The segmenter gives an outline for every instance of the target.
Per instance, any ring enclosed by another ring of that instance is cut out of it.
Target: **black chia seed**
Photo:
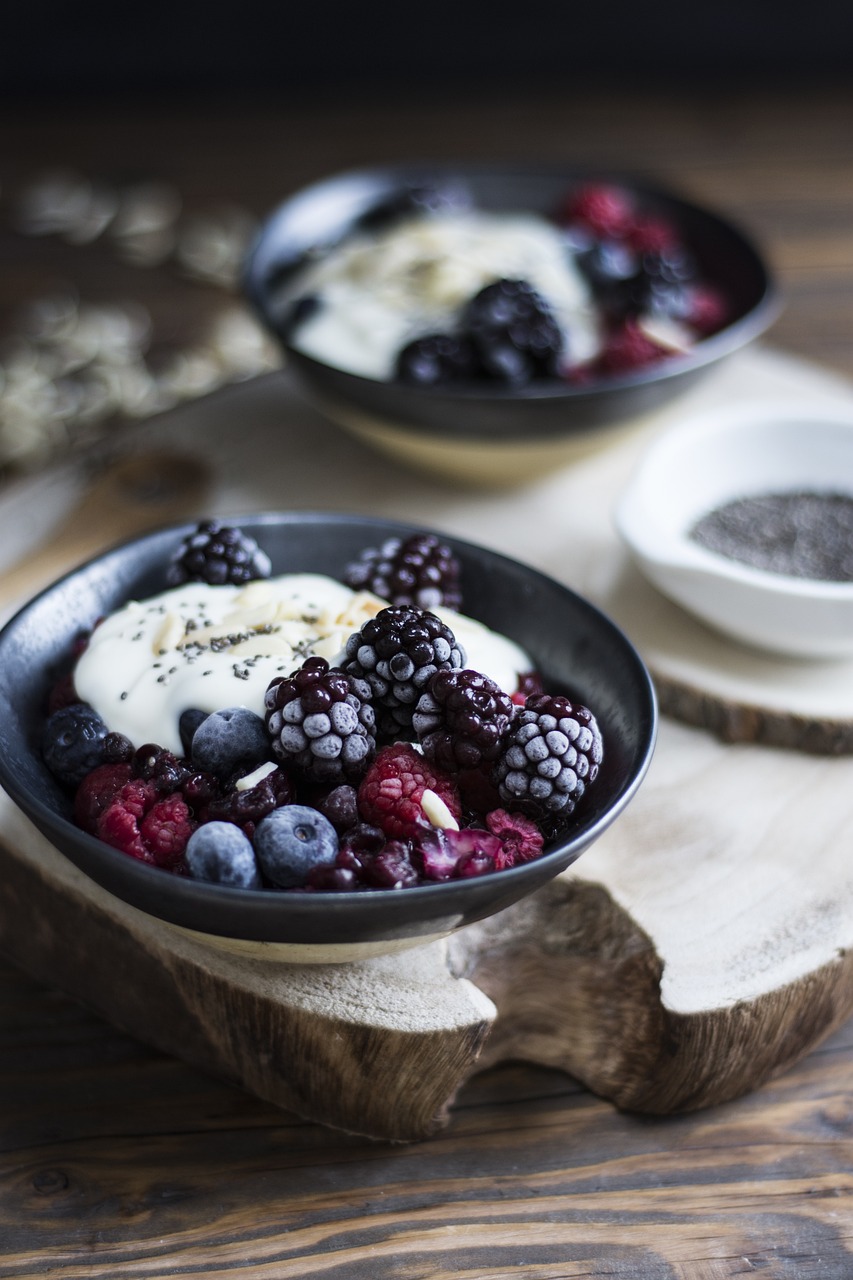
[[[853,495],[839,492],[792,491],[757,494],[735,499],[714,509],[699,519],[690,531],[690,538],[707,549],[725,557],[772,573],[821,581],[853,582]]]

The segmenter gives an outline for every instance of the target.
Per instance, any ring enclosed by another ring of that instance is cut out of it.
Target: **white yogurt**
[[[393,376],[397,352],[412,339],[430,332],[453,330],[460,308],[483,287],[501,278],[525,279],[542,295],[569,338],[572,364],[592,359],[601,344],[591,293],[557,228],[537,215],[466,211],[408,218],[379,233],[354,235],[300,273],[287,290],[289,297],[317,295],[323,304],[301,321],[289,338],[294,347],[326,364],[366,377],[387,380]]]
[[[242,587],[189,583],[143,601],[132,601],[97,625],[75,669],[74,682],[79,697],[92,705],[111,730],[124,734],[136,747],[152,741],[177,755],[183,754],[178,724],[182,711],[193,708],[208,712],[241,705],[263,715],[265,691],[273,678],[289,675],[311,655],[323,656],[333,665],[342,658],[346,639],[388,603],[367,592],[356,592],[326,575],[292,574],[250,583]],[[531,669],[531,658],[515,643],[461,614],[438,608],[433,611],[447,623],[466,653],[466,666],[484,673],[511,694],[517,688],[519,675]]]

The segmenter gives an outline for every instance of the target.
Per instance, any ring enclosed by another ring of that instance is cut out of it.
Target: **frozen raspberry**
[[[96,834],[99,817],[113,801],[126,783],[131,780],[131,768],[129,763],[102,764],[87,775],[78,788],[74,800],[74,819],[77,826],[91,834]]]
[[[166,868],[173,868],[183,857],[187,843],[196,825],[190,815],[187,805],[179,794],[174,794],[158,801],[144,816],[139,826],[139,833],[155,865]]]
[[[419,532],[405,539],[393,538],[387,540],[378,548],[368,548],[345,570],[344,581],[355,590],[367,590],[393,605],[410,605],[427,610],[442,606],[457,611],[462,603],[460,584],[460,564],[450,547],[433,534]]]
[[[635,203],[630,193],[618,186],[602,183],[590,183],[583,186],[569,196],[560,213],[560,221],[578,222],[600,237],[620,238],[628,232],[634,222],[635,214]]]
[[[679,231],[668,219],[648,214],[640,214],[635,217],[626,231],[627,241],[631,248],[640,254],[668,252],[679,244]]]
[[[421,743],[425,756],[443,770],[453,772],[461,768],[472,769],[496,758],[502,741],[511,723],[514,709],[510,697],[490,678],[476,671],[464,669],[460,671],[443,671],[436,674],[419,700],[413,718],[413,726]]]
[[[486,824],[490,832],[500,840],[501,850],[496,859],[496,865],[499,870],[533,860],[541,855],[544,845],[544,837],[536,824],[522,813],[510,813],[502,809],[498,809],[486,814]]]
[[[96,833],[104,842],[119,850],[144,862],[153,863],[154,858],[141,833],[140,826],[145,816],[158,800],[156,787],[152,782],[132,777],[121,789],[110,804],[103,810],[98,819]]]
[[[452,779],[431,766],[418,751],[407,742],[388,745],[380,751],[360,786],[358,794],[359,810],[364,822],[381,828],[389,839],[405,839],[432,827],[422,807],[423,792],[427,790],[435,791],[457,821],[462,814],[458,791]]]
[[[167,578],[171,587],[190,581],[205,582],[211,585],[240,584],[256,579],[269,577],[272,566],[267,555],[260,550],[255,540],[238,528],[211,520],[200,523],[195,532],[184,539],[168,569]]]
[[[657,362],[673,355],[672,349],[655,342],[642,328],[635,319],[628,318],[607,336],[604,347],[595,362],[597,373],[604,375],[619,375]]]
[[[687,291],[687,304],[682,318],[704,337],[721,329],[728,319],[728,308],[725,300],[720,291],[708,285],[695,285]]]
[[[563,820],[571,814],[588,787],[596,778],[602,758],[601,734],[594,717],[588,709],[560,695],[543,694],[528,698],[526,705],[517,714],[493,773],[493,778],[506,808],[526,813],[537,821],[553,818]]]
[[[194,771],[188,765],[155,743],[148,743],[139,747],[133,755],[132,764],[134,776],[152,783],[159,794],[166,795],[181,789]]]
[[[278,677],[270,683],[265,696],[266,724],[274,756],[287,767],[292,767],[312,781],[327,784],[360,781],[375,752],[375,718],[368,684],[356,674],[331,668],[325,659],[313,656],[288,678]]]
[[[256,825],[276,808],[292,802],[295,798],[295,789],[289,775],[280,768],[275,768],[258,781],[255,785],[239,788],[235,785],[226,794],[215,796],[203,811],[204,821],[230,822],[241,828],[248,837],[252,838]]]
[[[412,861],[411,846],[407,841],[389,840],[380,851],[364,858],[361,879],[367,887],[383,889],[400,889],[413,887],[420,883],[420,877]]]
[[[376,711],[378,732],[389,741],[413,735],[412,716],[418,699],[437,671],[461,668],[464,664],[464,652],[449,627],[431,612],[412,606],[395,606],[382,610],[347,641],[345,670],[368,684]]]
[[[518,675],[518,689],[510,696],[515,705],[523,705],[528,696],[544,692],[544,687],[541,675],[538,671],[532,670]]]
[[[441,881],[460,876],[466,878],[496,869],[501,849],[500,840],[491,832],[473,828],[466,828],[462,830],[434,830],[419,834],[413,842],[413,862],[420,869],[425,881]]]

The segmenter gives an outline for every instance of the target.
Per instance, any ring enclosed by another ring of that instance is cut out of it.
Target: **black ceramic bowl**
[[[261,942],[265,953],[292,960],[339,960],[390,950],[444,934],[501,909],[545,883],[572,863],[618,816],[635,793],[650,761],[656,730],[656,706],[649,675],[632,645],[607,617],[570,590],[535,571],[480,547],[449,539],[463,566],[464,611],[513,637],[529,651],[552,687],[562,687],[594,709],[602,728],[606,754],[599,779],[578,808],[575,826],[537,861],[490,875],[403,890],[307,895],[231,889],[180,878],[119,853],[76,827],[70,819],[70,802],[44,766],[38,748],[47,691],[81,629],[131,598],[143,598],[165,589],[165,566],[179,539],[196,526],[185,525],[156,532],[109,551],[61,579],[18,612],[0,634],[0,783],[50,842],[97,883],[143,912],[242,949]],[[381,521],[329,514],[293,513],[252,516],[239,522],[271,556],[274,572],[323,572],[338,579],[359,550],[412,528]]]
[[[559,169],[454,168],[405,166],[343,172],[289,197],[265,222],[247,261],[244,288],[259,318],[281,343],[289,363],[311,399],[333,419],[372,444],[418,466],[462,479],[505,483],[537,473],[605,443],[613,431],[665,405],[720,360],[753,340],[771,324],[779,309],[776,289],[760,253],[730,221],[661,189],[618,175]],[[569,189],[594,179],[628,188],[644,209],[674,221],[696,260],[701,278],[721,289],[731,308],[726,326],[697,344],[690,353],[583,386],[545,379],[515,391],[474,382],[447,387],[423,387],[362,377],[331,367],[297,350],[287,336],[282,297],[296,270],[345,238],[378,208],[415,186],[465,187],[477,209],[552,214]]]

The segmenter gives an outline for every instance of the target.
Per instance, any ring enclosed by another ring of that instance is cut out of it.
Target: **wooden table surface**
[[[749,1096],[709,1111],[661,1120],[620,1114],[561,1074],[519,1064],[477,1075],[457,1098],[447,1130],[425,1143],[389,1147],[302,1122],[131,1040],[62,995],[2,962],[0,966],[0,1280],[9,1277],[317,1276],[552,1280],[578,1276],[715,1279],[759,1273],[782,1280],[848,1280],[853,1274],[853,1026],[847,1025],[786,1075]],[[45,169],[66,166],[92,179],[121,182],[155,179],[175,184],[189,210],[232,201],[260,216],[292,189],[339,168],[413,156],[588,163],[649,173],[734,216],[763,244],[785,292],[786,309],[773,330],[772,343],[853,377],[853,92],[827,88],[792,93],[781,88],[758,93],[578,94],[542,90],[541,96],[398,102],[377,95],[363,107],[305,100],[282,105],[100,103],[26,111],[0,126],[0,334],[13,332],[20,306],[71,280],[83,299],[135,298],[173,342],[192,344],[222,300],[219,291],[165,268],[142,269],[114,259],[101,246],[22,236],[15,228],[15,195]]]

